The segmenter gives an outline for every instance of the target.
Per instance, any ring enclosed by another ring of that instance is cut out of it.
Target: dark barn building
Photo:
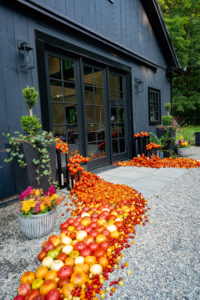
[[[171,80],[172,72],[179,72],[180,66],[156,0],[0,0],[0,142],[0,198],[7,197],[16,193],[15,185],[10,165],[3,162],[7,155],[5,148],[5,139],[2,135],[3,132],[12,134],[16,131],[21,131],[20,122],[22,115],[28,115],[29,111],[24,101],[22,91],[27,85],[34,86],[39,93],[39,100],[33,111],[40,119],[44,130],[51,131],[69,144],[69,155],[79,154],[90,157],[89,170],[125,159],[132,158],[134,154],[134,143],[133,134],[142,131],[155,132],[156,125],[161,123],[161,116],[165,114],[164,104],[171,101]],[[22,59],[19,48],[25,45],[31,48],[28,53],[33,60],[28,62],[35,68],[29,69],[23,68]]]

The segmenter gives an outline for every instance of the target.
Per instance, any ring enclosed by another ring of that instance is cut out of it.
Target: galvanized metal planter
[[[190,153],[190,147],[188,148],[179,148],[178,146],[178,155],[181,157],[189,157]]]
[[[52,230],[54,223],[56,215],[56,209],[53,210],[47,213],[39,215],[33,215],[31,219],[29,216],[25,218],[23,216],[19,215],[19,221],[21,229],[21,230],[26,237],[30,239],[33,239],[40,238],[46,235]]]

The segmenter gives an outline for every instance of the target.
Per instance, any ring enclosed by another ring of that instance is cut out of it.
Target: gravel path
[[[125,250],[123,262],[129,262],[129,268],[133,273],[129,276],[126,275],[127,267],[123,270],[115,271],[109,276],[111,280],[117,279],[121,276],[126,284],[121,288],[117,288],[117,292],[111,297],[107,294],[106,299],[121,300],[163,300],[180,299],[196,300],[200,299],[200,190],[200,169],[190,169],[187,173],[167,187],[154,195],[149,201],[149,206],[151,209],[148,214],[148,218],[153,224],[148,223],[145,227],[137,225],[136,230],[135,244],[129,250]],[[11,300],[16,296],[19,285],[21,275],[26,271],[31,270],[35,271],[41,264],[37,259],[37,256],[40,251],[42,242],[47,239],[44,237],[37,240],[28,240],[20,231],[17,214],[14,212],[18,204],[14,204],[0,210],[0,299],[5,300]],[[70,215],[66,213],[66,207],[63,203],[59,208],[53,232],[50,234],[60,234],[59,225],[67,219]],[[200,160],[200,151],[196,149],[192,149],[192,157]],[[65,217],[60,215],[65,212]]]

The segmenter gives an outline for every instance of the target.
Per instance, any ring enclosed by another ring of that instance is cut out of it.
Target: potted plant
[[[179,143],[178,148],[178,155],[181,157],[189,157],[190,153],[190,142],[186,141],[185,142],[180,140],[179,140],[178,145]]]
[[[173,116],[169,115],[169,111],[171,107],[171,105],[170,103],[166,103],[165,106],[164,106],[167,113],[167,115],[163,115],[162,118],[162,125],[157,126],[156,130],[156,134],[159,139],[162,136],[167,134],[168,136],[168,141],[167,139],[166,144],[163,148],[164,152],[164,157],[170,157],[171,153],[174,151],[174,147],[175,129],[173,128],[172,119],[173,121]]]
[[[171,139],[174,139],[169,137],[170,133],[170,132],[168,129],[167,132],[159,138],[158,137],[157,135],[151,132],[150,133],[150,142],[153,143],[154,143],[161,146],[160,149],[160,158],[163,159],[164,157],[164,152],[168,151],[170,150],[166,150],[166,147],[168,143]]]
[[[56,193],[54,186],[50,187],[44,196],[43,189],[33,189],[29,186],[19,197],[21,202],[17,211],[18,213],[21,230],[27,238],[32,239],[39,238],[44,236],[48,234],[52,229],[54,224],[56,213],[56,206],[60,204],[64,199],[64,197],[59,197]]]
[[[25,134],[15,132],[15,136],[11,137],[9,133],[3,135],[9,138],[6,146],[9,158],[4,160],[9,163],[10,161],[13,172],[18,193],[22,193],[28,186],[33,186],[36,188],[41,188],[45,191],[54,184],[56,184],[55,180],[56,176],[56,158],[55,139],[51,132],[41,131],[41,125],[36,115],[32,116],[32,108],[37,102],[37,98],[38,94],[33,87],[28,86],[23,92],[26,103],[30,110],[30,116],[22,116],[21,121],[21,126]]]

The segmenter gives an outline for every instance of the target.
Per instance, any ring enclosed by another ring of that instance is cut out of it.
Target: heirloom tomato
[[[70,284],[71,282],[74,286],[77,285],[80,287],[84,284],[86,283],[86,277],[84,273],[82,272],[74,272],[71,277],[70,280]]]
[[[30,288],[30,285],[27,283],[23,284],[22,283],[18,289],[18,295],[23,296],[27,296],[25,295],[29,292]]]
[[[41,295],[37,297],[32,300],[45,300],[45,295]]]
[[[48,256],[54,258],[52,259],[56,259],[57,255],[58,257],[59,251],[58,249],[53,249],[55,250],[48,251],[47,256],[48,258]]]
[[[40,289],[41,285],[43,284],[44,280],[40,279],[35,279],[32,284],[32,289]]]
[[[47,252],[45,251],[41,251],[43,252],[40,252],[38,256],[38,260],[41,261],[47,256]]]
[[[64,265],[63,268],[62,266],[58,272],[58,278],[70,278],[73,272],[72,267],[68,265]]]
[[[58,287],[58,288],[62,288],[65,284],[69,283],[69,278],[60,278],[58,282],[57,281]]]
[[[65,262],[65,261],[67,258],[67,254],[63,252],[64,253],[59,253],[57,257],[56,258],[57,260],[61,260],[61,261]]]
[[[52,270],[48,271],[48,272],[45,276],[45,281],[50,280],[55,280],[57,277],[57,272],[55,270]]]
[[[35,273],[31,271],[27,271],[29,272],[26,272],[22,275],[20,280],[22,284],[27,283],[31,285],[32,283],[35,279]]]
[[[41,295],[40,294],[39,290],[35,289],[33,289],[29,291],[27,295],[26,295],[24,300],[32,300],[37,297]]]
[[[53,238],[54,239],[58,237],[55,235],[53,235],[49,237],[48,241],[52,242]]]
[[[16,296],[13,300],[24,300],[24,297],[20,295]]]
[[[70,283],[68,283],[64,285],[63,288],[62,287],[64,297],[66,298],[71,295],[71,292],[75,290],[74,284]]]
[[[48,269],[46,267],[42,266],[38,268],[36,272],[36,279],[44,279],[47,273],[48,273]]]
[[[49,252],[49,251],[54,249],[55,248],[52,242],[48,242],[44,245],[43,249],[44,251]]]
[[[54,289],[50,291],[49,291],[47,295],[46,296],[46,300],[59,300],[59,296],[60,294],[58,290],[59,289]]]
[[[75,263],[74,258],[70,257],[68,257],[67,259],[66,257],[65,264],[65,265],[69,265],[69,266],[73,267]]]
[[[57,284],[56,281],[52,280],[46,280],[48,281],[44,281],[44,282],[40,288],[40,293],[43,295],[47,295],[49,291],[50,291],[57,288]]]

